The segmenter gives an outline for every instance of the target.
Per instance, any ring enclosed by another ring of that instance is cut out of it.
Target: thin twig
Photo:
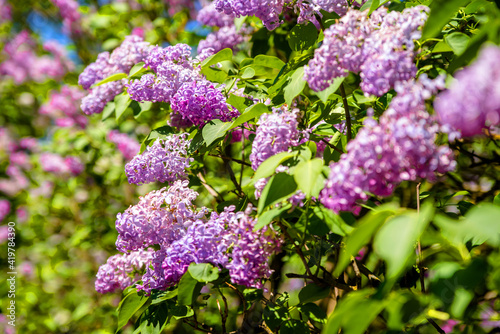
[[[340,91],[343,101],[344,108],[346,117],[346,128],[347,141],[350,141],[352,138],[351,127],[351,118],[348,104],[344,86],[343,83],[340,86]]]
[[[356,277],[356,286],[358,290],[360,290],[362,281],[361,278],[361,273],[356,261],[356,259],[352,256],[351,255],[351,260],[352,264]]]
[[[330,143],[326,140],[322,138],[321,140],[325,143],[331,148],[341,154],[345,153],[334,145]]]
[[[221,155],[208,154],[208,156],[220,158],[224,160],[228,160],[233,161],[240,164],[251,167],[251,163],[250,165],[248,162],[237,159],[231,157],[219,156]]]
[[[224,198],[214,189],[209,185],[208,184],[201,173],[200,171],[197,175],[200,180],[202,184],[213,197],[219,202],[224,202]]]

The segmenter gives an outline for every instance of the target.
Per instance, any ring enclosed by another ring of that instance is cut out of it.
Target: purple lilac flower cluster
[[[63,174],[70,174],[76,176],[82,173],[84,169],[84,165],[78,157],[70,156],[64,158],[54,153],[45,152],[40,155],[40,162],[41,166],[44,171],[58,175]]]
[[[106,52],[99,54],[97,60],[86,68],[79,76],[79,83],[85,89],[89,90],[89,94],[83,98],[81,107],[84,113],[88,115],[102,112],[107,103],[122,91],[126,82],[126,79],[106,83],[97,87],[91,88],[93,84],[98,82],[103,79],[117,73],[128,73],[133,65],[143,60],[150,50],[150,45],[140,37],[135,35],[131,35],[126,37],[123,43],[110,54]]]
[[[33,80],[38,82],[42,82],[50,78],[58,80],[62,78],[68,70],[73,70],[74,64],[68,60],[65,50],[59,45],[53,42],[48,42],[44,44],[44,49],[52,55],[37,56],[35,53],[35,43],[27,31],[23,31],[18,34],[10,41],[6,43],[3,52],[6,56],[4,61],[0,65],[0,75],[4,75],[12,77],[17,85],[29,80]]]
[[[300,131],[298,130],[297,113],[298,110],[290,110],[285,106],[279,108],[273,108],[272,114],[263,114],[259,120],[255,138],[252,144],[252,150],[249,158],[252,164],[252,169],[257,170],[261,163],[270,157],[278,153],[287,151],[293,146],[298,146]]]
[[[255,138],[252,144],[252,150],[249,158],[252,163],[252,169],[257,170],[261,163],[272,156],[279,153],[289,151],[290,148],[298,145],[307,138],[300,138],[309,135],[305,132],[299,131],[298,126],[297,115],[298,109],[289,110],[285,105],[280,108],[273,108],[273,113],[269,114],[263,114],[259,120]],[[255,197],[260,198],[262,191],[267,184],[269,178],[264,178],[259,180],[255,184]],[[294,206],[301,205],[306,196],[299,191],[288,199]],[[288,167],[282,166],[277,166],[276,173],[288,171]]]
[[[297,19],[297,23],[302,24],[306,23],[311,22],[319,29],[321,28],[317,16],[322,17],[321,10],[331,13],[334,12],[340,16],[342,16],[346,14],[349,7],[349,4],[347,0],[298,0],[293,9],[295,12],[299,12],[299,15]],[[357,1],[353,1],[353,6],[362,6]],[[363,0],[362,3],[366,2],[366,0]]]
[[[64,29],[68,32],[76,33],[80,33],[80,14],[78,10],[79,6],[78,2],[71,0],[50,0],[54,5],[59,8],[60,14],[63,19],[63,25]]]
[[[285,0],[251,0],[247,1],[241,0],[215,0],[215,6],[218,11],[227,15],[234,15],[235,17],[246,16],[255,16],[261,20],[268,30],[272,30],[279,26],[282,23],[279,17],[285,4]]]
[[[271,271],[268,265],[268,258],[279,249],[281,243],[267,227],[257,232],[252,231],[257,220],[249,217],[251,207],[245,212],[234,212],[234,206],[226,208],[220,215],[214,212],[207,218],[207,207],[197,208],[192,204],[198,194],[187,187],[188,181],[178,180],[171,187],[152,192],[141,198],[138,204],[117,215],[116,227],[118,231],[117,249],[124,253],[145,250],[154,245],[160,248],[152,254],[146,266],[146,270],[142,278],[142,283],[136,287],[149,294],[153,289],[161,290],[178,283],[190,263],[211,263],[229,269],[234,283],[255,287],[262,287],[262,278],[269,278]],[[101,292],[113,291],[120,284],[117,279],[108,279],[110,272],[115,273],[118,265],[109,261],[99,271],[96,287]],[[131,285],[132,281],[127,280],[120,288]]]
[[[98,271],[95,286],[96,291],[100,293],[106,293],[113,292],[124,289],[131,285],[140,278],[140,273],[143,269],[150,261],[155,251],[148,249],[144,250],[140,250],[124,254],[118,254],[108,258],[107,263],[101,266]]]
[[[140,149],[140,145],[137,140],[132,138],[127,135],[116,130],[114,130],[109,133],[107,137],[108,141],[114,143],[122,154],[125,160],[130,160],[138,153]]]
[[[125,166],[125,170],[129,183],[140,185],[157,181],[163,183],[171,183],[177,180],[187,179],[186,170],[194,159],[187,156],[187,149],[191,141],[186,139],[187,133],[178,135],[176,134],[171,135],[164,139],[158,139],[141,154],[137,155]]]
[[[238,51],[239,49],[238,45],[242,43],[247,39],[243,33],[236,31],[236,27],[234,26],[227,26],[223,27],[216,31],[209,34],[205,39],[200,41],[197,50],[198,54],[203,56],[199,57],[201,61],[218,52],[226,48],[230,48],[234,51]]]
[[[424,98],[434,94],[438,88],[442,88],[443,80],[436,80],[433,85],[425,76],[418,82],[410,81],[396,86],[397,95],[392,101],[389,108],[380,118],[379,123],[372,119],[367,120],[364,127],[358,133],[355,139],[347,145],[348,152],[342,156],[339,162],[330,164],[331,172],[320,195],[320,199],[324,206],[336,212],[343,211],[353,211],[358,208],[358,202],[367,200],[370,194],[383,197],[391,195],[397,185],[403,181],[414,181],[418,179],[426,179],[435,180],[435,173],[444,173],[455,169],[455,163],[451,149],[446,146],[437,146],[435,142],[437,133],[440,129],[434,118],[425,111]],[[419,103],[413,103],[412,98],[420,94]]]
[[[123,214],[118,213],[116,223],[116,228],[119,234],[116,243],[117,249],[122,252],[132,251],[147,247],[156,244],[169,244],[183,236],[186,229],[195,221],[203,217],[207,213],[207,208],[196,209],[192,203],[196,198],[198,194],[187,187],[188,182],[179,180],[170,187],[155,191],[149,193],[140,199],[137,205],[129,207]]]
[[[35,153],[38,149],[38,144],[36,139],[31,137],[24,137],[18,141],[14,140],[12,134],[6,129],[0,127],[0,153],[5,152],[9,160],[9,164],[6,170],[6,175],[10,178],[6,179],[0,179],[0,191],[10,196],[15,196],[20,191],[27,188],[29,185],[29,181],[25,174],[33,167],[30,161],[30,154]]]
[[[220,28],[234,25],[234,20],[235,16],[232,14],[227,15],[218,11],[215,7],[215,2],[211,2],[211,3],[203,7],[198,13],[196,20],[205,25],[211,27],[218,27]]]
[[[334,78],[347,76],[348,72],[360,73],[362,79],[361,87],[365,94],[371,94],[381,96],[394,87],[396,82],[411,80],[416,74],[416,67],[413,62],[414,54],[414,40],[419,39],[421,35],[421,29],[427,17],[428,8],[424,5],[405,9],[402,13],[395,11],[388,13],[386,8],[382,7],[373,12],[368,19],[366,11],[349,10],[340,20],[325,31],[325,37],[322,46],[315,51],[315,56],[305,68],[304,77],[314,91],[326,90]]]
[[[9,201],[4,199],[0,199],[0,221],[1,223],[10,212],[11,208],[11,205]]]
[[[461,136],[470,136],[481,135],[485,129],[500,125],[500,64],[498,60],[500,59],[500,47],[491,45],[486,47],[481,51],[477,60],[469,66],[456,74],[456,79],[449,89],[439,94],[434,103],[435,109],[439,118],[440,123],[450,128],[449,130],[455,133],[454,137]]]
[[[171,103],[172,112],[171,117],[171,125],[178,127],[185,127],[193,125],[200,126],[213,119],[228,121],[239,113],[228,108],[225,97],[222,92],[223,86],[217,87],[203,77],[191,56],[191,48],[185,44],[177,44],[164,48],[155,47],[151,50],[145,59],[145,66],[149,66],[155,74],[147,74],[127,85],[129,93],[132,99],[141,102],[146,101]]]
[[[89,120],[80,112],[80,104],[81,100],[86,94],[77,87],[63,86],[60,92],[55,91],[50,94],[49,100],[40,107],[39,112],[40,114],[47,115],[54,119],[55,125],[62,127],[68,127],[77,126],[81,128],[85,128]]]
[[[12,9],[9,3],[5,0],[0,0],[0,24],[7,22],[11,20],[12,10]]]

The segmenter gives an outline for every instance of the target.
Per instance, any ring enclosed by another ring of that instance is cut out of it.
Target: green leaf
[[[154,139],[158,138],[163,139],[177,132],[171,127],[169,126],[163,126],[152,130],[149,136],[149,139]]]
[[[118,326],[117,331],[124,327],[129,321],[134,314],[148,301],[148,297],[138,295],[138,293],[134,291],[124,297],[124,299],[120,303],[118,307]]]
[[[107,119],[112,116],[112,115],[115,110],[115,102],[111,101],[112,102],[108,102],[104,108],[102,114],[102,119],[103,121]]]
[[[140,319],[140,324],[133,334],[160,334],[164,329],[168,319],[169,311],[167,306],[164,302],[163,304],[152,305],[147,308],[142,315]]]
[[[144,62],[140,62],[136,64],[130,69],[128,77],[130,77],[129,78],[143,73],[147,71],[147,68],[144,68],[145,63]]]
[[[256,182],[261,179],[268,177],[274,174],[278,166],[282,163],[296,155],[296,153],[292,152],[281,152],[270,157],[263,162],[261,164],[258,168],[253,178],[254,182]]]
[[[308,326],[305,322],[299,320],[291,319],[283,322],[280,327],[279,334],[310,334],[310,330]]]
[[[331,288],[327,287],[320,286],[314,283],[311,283],[302,288],[298,295],[300,303],[304,304],[312,302],[323,299],[328,297],[330,293],[330,289]]]
[[[317,305],[313,303],[307,303],[304,305],[300,305],[298,306],[298,310],[306,316],[313,321],[321,323],[325,323],[327,315],[326,312]]]
[[[154,297],[151,304],[153,305],[165,302],[167,300],[175,298],[178,294],[178,290],[176,289],[169,291],[163,291],[156,295],[152,294]]]
[[[246,109],[239,117],[234,120],[229,130],[233,129],[255,118],[259,117],[263,114],[269,112],[269,110],[267,106],[262,103],[258,103],[258,104],[253,105]]]
[[[334,271],[333,275],[337,277],[341,274],[350,262],[351,258],[352,257],[357,255],[360,249],[368,243],[379,228],[388,218],[394,214],[395,210],[387,207],[388,206],[382,206],[376,211],[371,211],[359,221],[358,225],[354,231],[348,236],[345,242],[346,246],[345,251],[340,253],[339,260]]]
[[[415,251],[415,244],[432,218],[434,211],[431,202],[426,202],[422,208],[420,214],[414,211],[408,210],[402,214],[396,216],[386,222],[380,229],[375,236],[373,246],[375,251],[387,264],[386,279],[397,279],[408,266],[414,263]]]
[[[278,58],[273,56],[263,55],[259,55],[254,58],[253,64],[255,65],[259,65],[271,68],[280,70],[282,67],[286,65],[282,60]]]
[[[211,145],[214,141],[226,135],[227,131],[231,128],[232,122],[223,122],[217,119],[214,119],[208,123],[203,127],[202,132],[203,138],[206,143],[207,147]]]
[[[265,212],[258,216],[257,222],[254,227],[253,231],[257,231],[271,223],[275,217],[279,216],[282,213],[290,209],[293,206],[290,204],[288,204],[281,207],[276,208],[272,208],[272,209]]]
[[[453,33],[446,35],[444,38],[446,42],[450,47],[456,55],[460,55],[464,53],[467,48],[470,38],[470,37],[462,33],[458,32],[453,32]]]
[[[323,329],[323,333],[338,333],[341,328],[343,329],[342,333],[347,334],[364,334],[371,323],[383,309],[385,305],[385,301],[378,300],[367,298],[371,291],[367,290],[362,290],[350,293],[340,301],[334,312],[330,316],[327,323]]]
[[[494,197],[493,203],[498,206],[500,206],[500,193],[498,194]]]
[[[235,94],[230,94],[230,95],[226,102],[237,109],[242,114],[247,107],[248,106],[244,103],[246,102],[246,98],[241,96],[233,95]]]
[[[114,100],[115,104],[115,117],[118,122],[132,101],[127,93],[124,93],[119,95],[115,96]]]
[[[299,24],[295,25],[290,32],[287,39],[290,47],[294,51],[301,51],[306,50],[310,48],[315,45],[318,37],[318,29],[312,23],[304,24]]]
[[[307,82],[304,79],[304,67],[300,67],[295,70],[291,77],[290,83],[284,88],[284,92],[285,102],[289,105],[291,105],[294,98],[300,94],[303,90]]]
[[[345,223],[345,222],[341,217],[330,210],[320,206],[318,206],[313,209],[314,214],[329,227],[330,231],[336,234],[341,236],[345,236],[351,233],[354,229],[353,227]]]
[[[434,0],[430,6],[431,11],[429,17],[426,22],[423,29],[422,38],[420,39],[424,40],[435,37],[440,33],[442,29],[455,15],[459,8],[464,6],[468,4],[471,0]]]
[[[323,161],[320,159],[314,159],[312,160],[306,161],[299,163],[296,167],[294,171],[293,176],[297,184],[299,189],[309,198],[315,195],[319,195],[313,193],[317,180],[321,175],[323,167]]]
[[[205,75],[206,79],[213,82],[222,83],[227,79],[228,75],[227,73],[222,70],[218,69],[210,68],[206,68],[201,71],[204,75]]]
[[[198,296],[203,285],[204,285],[193,278],[188,270],[182,277],[179,283],[178,288],[178,303],[181,305],[192,305]]]
[[[278,173],[271,178],[262,192],[262,194],[258,204],[258,213],[260,214],[263,210],[265,208],[280,202],[292,195],[297,189],[297,185],[294,180],[293,176],[289,175],[285,173]]]
[[[254,77],[256,74],[255,70],[251,66],[244,68],[240,75],[242,79],[248,79]]]
[[[100,81],[92,86],[92,87],[96,87],[104,84],[107,83],[120,80],[127,78],[127,74],[123,73],[116,73]]]
[[[222,50],[204,60],[201,64],[202,72],[203,74],[203,71],[211,66],[223,61],[231,61],[232,59],[233,53],[231,49],[230,48],[226,48]]]
[[[219,276],[219,272],[218,268],[213,266],[212,264],[206,263],[191,263],[188,268],[188,270],[192,277],[199,282],[203,282],[207,283],[216,280]]]
[[[150,110],[153,104],[153,103],[148,101],[144,102],[139,102],[133,101],[138,104],[139,108],[138,113],[134,107],[134,117],[135,119],[139,119],[143,113],[144,113]]]
[[[345,77],[338,77],[333,80],[333,81],[331,85],[326,89],[322,91],[314,93],[321,99],[322,102],[326,103],[329,99],[330,95],[334,94],[339,88],[345,79]]]

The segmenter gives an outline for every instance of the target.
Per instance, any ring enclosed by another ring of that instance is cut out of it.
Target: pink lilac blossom
[[[54,91],[50,94],[49,100],[40,107],[39,112],[40,114],[47,115],[55,119],[55,125],[62,127],[69,127],[76,126],[81,128],[85,128],[88,122],[87,118],[81,113],[80,108],[81,100],[86,94],[77,87],[63,86],[60,92]]]
[[[322,29],[319,22],[317,17],[322,18],[321,10],[331,13],[334,12],[340,16],[342,16],[346,14],[349,7],[349,4],[347,0],[298,0],[293,9],[295,12],[299,11],[299,15],[297,19],[297,24],[306,24],[311,21],[318,29]],[[353,6],[361,6],[357,1],[353,1]],[[366,0],[361,1],[364,3]]]
[[[8,238],[8,232],[9,234],[8,228],[10,228],[6,225],[1,225],[0,228],[0,244],[2,244],[6,242]]]
[[[322,204],[336,212],[343,211],[352,211],[359,207],[358,202],[367,201],[371,194],[383,197],[391,195],[397,185],[404,181],[415,181],[419,179],[436,180],[436,173],[445,173],[454,169],[456,164],[453,158],[453,153],[448,146],[437,146],[435,142],[437,134],[440,129],[435,119],[426,112],[424,104],[413,104],[400,101],[408,101],[407,91],[413,97],[419,90],[422,97],[434,94],[442,84],[442,79],[436,81],[434,87],[430,86],[428,79],[424,76],[420,82],[409,82],[397,85],[395,90],[398,94],[392,101],[388,109],[380,118],[379,123],[372,119],[368,119],[365,123],[365,127],[360,130],[355,138],[347,146],[348,153],[342,155],[339,163],[330,163],[330,174],[320,195],[320,200]]]
[[[11,209],[11,205],[9,201],[4,199],[0,199],[0,221],[3,221],[8,214],[9,214]]]
[[[424,5],[405,9],[402,13],[393,11],[387,14],[387,9],[382,7],[373,12],[368,19],[366,11],[349,10],[340,20],[325,31],[325,37],[322,46],[317,49],[314,57],[305,68],[304,77],[313,90],[318,91],[326,89],[335,78],[347,76],[348,72],[360,73],[362,90],[367,94],[381,96],[394,87],[397,82],[408,81],[416,75],[416,67],[413,61],[415,55],[414,48],[414,40],[419,39],[421,35],[421,29],[427,17],[428,8]]]
[[[163,183],[172,183],[178,180],[182,180],[187,178],[186,170],[194,159],[189,157],[187,153],[187,149],[191,141],[186,139],[187,133],[178,135],[176,134],[171,135],[164,139],[156,139],[152,146],[148,146],[144,152],[136,156],[125,166],[125,170],[129,183],[140,185],[157,181]]]
[[[190,263],[210,263],[229,269],[233,283],[261,288],[263,279],[268,278],[272,272],[268,264],[269,257],[280,248],[281,243],[269,226],[254,233],[255,219],[250,217],[251,206],[244,212],[234,212],[235,206],[226,207],[222,213],[212,212],[209,218],[205,217],[208,211],[205,207],[197,208],[192,204],[198,194],[187,187],[189,181],[176,181],[170,188],[152,192],[141,198],[138,204],[117,215],[116,227],[119,234],[116,245],[118,250],[125,253],[143,250],[150,246],[160,247],[151,256],[142,279],[142,284],[137,285],[138,289],[150,294],[153,289],[162,290],[177,283],[186,271]],[[115,261],[113,256],[99,271],[97,289],[101,292],[111,292],[122,287],[114,276],[116,265],[108,265],[111,260]],[[123,287],[132,284],[132,279],[127,279]]]
[[[148,55],[150,49],[150,45],[137,35],[132,35],[126,37],[123,43],[110,54],[106,52],[99,54],[97,60],[86,68],[79,76],[79,83],[84,88],[89,90],[89,94],[82,99],[81,110],[88,115],[102,112],[107,103],[122,91],[126,83],[126,79],[111,82],[91,88],[92,85],[105,78],[118,73],[128,73],[132,66],[141,61]]]
[[[57,80],[61,79],[67,71],[73,69],[73,63],[68,60],[63,48],[57,45],[53,42],[49,42],[44,45],[45,50],[53,54],[38,56],[34,53],[35,47],[35,43],[27,31],[22,31],[14,37],[11,41],[7,42],[3,50],[7,58],[0,64],[0,75],[11,76],[16,84],[20,84],[28,80],[33,80],[38,82],[42,82],[50,78]]]
[[[218,11],[215,6],[215,2],[213,2],[208,5],[203,7],[198,13],[196,20],[205,25],[211,27],[223,27],[232,26],[234,23],[234,18],[235,18],[234,14],[227,15]]]
[[[126,134],[120,132],[115,129],[108,134],[107,139],[116,145],[118,149],[122,154],[125,160],[129,161],[138,153],[140,149],[140,145],[137,140],[130,137]]]
[[[64,29],[68,32],[80,33],[79,22],[81,17],[79,11],[78,12],[79,4],[74,0],[50,0],[59,10],[60,14],[63,19],[63,23]]]
[[[171,187],[151,192],[140,198],[139,203],[134,206],[130,206],[123,214],[118,213],[116,223],[116,228],[119,234],[116,244],[118,250],[124,252],[136,250],[156,244],[165,245],[169,244],[178,239],[185,234],[186,229],[198,219],[202,218],[207,212],[206,208],[197,209],[192,203],[199,194],[187,187],[188,182],[178,180]]]
[[[0,0],[0,24],[7,22],[11,20],[12,10],[12,9],[9,3],[5,0]]]
[[[40,162],[41,166],[44,171],[58,175],[61,174],[72,174],[74,177],[82,173],[84,169],[84,166],[79,158],[70,156],[65,158],[57,154],[45,152],[40,155]]]
[[[252,144],[252,150],[249,158],[252,164],[252,169],[257,170],[261,163],[270,157],[278,153],[287,151],[290,147],[298,145],[300,132],[298,129],[297,114],[297,110],[290,111],[286,106],[279,108],[273,108],[273,113],[269,114],[263,114],[259,120],[255,138]]]
[[[268,30],[273,30],[281,24],[281,21],[279,17],[285,4],[285,0],[246,0],[248,1],[240,0],[215,0],[215,6],[218,11],[227,15],[234,15],[235,17],[248,16],[255,16],[261,20]]]
[[[136,281],[140,279],[140,273],[149,263],[153,255],[154,251],[150,249],[144,250],[143,249],[125,254],[118,254],[110,257],[104,265],[100,266],[96,278],[95,287],[97,292],[104,293],[114,292],[118,290],[122,290],[132,285]]]
[[[206,59],[206,54],[211,55],[216,53],[226,48],[230,48],[234,51],[238,51],[239,49],[238,45],[244,42],[246,39],[242,32],[237,32],[235,26],[225,26],[216,31],[209,34],[205,39],[200,41],[197,50],[198,54],[202,54]],[[212,49],[210,51],[211,54],[208,53],[208,49]]]
[[[500,64],[498,60],[500,59],[500,47],[491,45],[484,48],[480,53],[476,61],[466,68],[462,70],[455,75],[456,79],[452,84],[449,89],[439,94],[434,103],[434,107],[437,113],[440,123],[448,127],[450,131],[454,132],[453,138],[464,136],[467,137],[483,134],[483,130],[500,125]]]

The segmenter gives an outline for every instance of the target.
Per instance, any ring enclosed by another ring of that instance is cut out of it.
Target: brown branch
[[[250,166],[251,168],[251,164],[250,164],[245,161],[240,160],[235,158],[222,156],[218,155],[210,154],[208,154],[208,156],[220,158],[224,160],[229,160],[246,166]]]
[[[343,82],[340,86],[340,91],[343,101],[344,108],[346,117],[346,129],[347,141],[350,141],[352,138],[351,127],[351,118],[345,90]]]
[[[331,148],[337,152],[341,154],[343,154],[345,153],[334,145],[330,143],[326,140],[322,138],[321,137],[321,141],[323,141],[325,143]]]

